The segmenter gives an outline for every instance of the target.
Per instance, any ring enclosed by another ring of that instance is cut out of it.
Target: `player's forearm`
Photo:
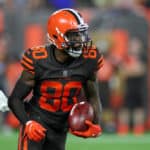
[[[86,93],[85,91],[88,100],[93,107],[94,109],[94,123],[99,124],[100,122],[100,118],[102,110],[102,107],[101,102],[99,96],[99,95],[95,82],[91,81],[88,81],[88,83],[85,88]]]
[[[99,99],[95,98],[91,101],[93,102],[92,105],[94,109],[94,123],[99,124],[100,124],[101,113],[102,111],[102,106]]]
[[[31,90],[31,86],[28,85],[23,82],[22,80],[18,80],[18,81],[11,95],[9,96],[8,101],[8,105],[9,107],[17,118],[22,124],[25,124],[29,119],[27,114],[26,114],[23,102],[24,98],[28,95]]]
[[[20,102],[22,101],[18,99],[14,97],[15,98],[9,97],[8,101],[8,105],[11,110],[13,113],[17,118],[20,122],[21,124],[25,124],[29,119],[25,111],[23,102]]]

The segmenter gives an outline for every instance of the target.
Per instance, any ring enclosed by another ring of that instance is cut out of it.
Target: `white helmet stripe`
[[[84,24],[84,21],[83,18],[77,13],[78,12],[72,9],[67,9],[70,11],[75,15],[79,22],[79,24]]]
[[[72,9],[68,8],[65,8],[61,10],[65,10],[70,12],[74,15],[77,20],[78,23],[81,24],[85,24],[85,23],[83,19],[79,14],[78,12]]]

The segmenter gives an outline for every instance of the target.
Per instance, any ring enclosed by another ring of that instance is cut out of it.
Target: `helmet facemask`
[[[64,36],[64,38],[66,42],[62,44],[64,44],[64,51],[69,55],[72,57],[76,58],[81,56],[81,55],[83,51],[83,47],[86,46],[89,41],[90,41],[88,35],[87,29],[84,29],[80,30],[71,30],[67,32]]]

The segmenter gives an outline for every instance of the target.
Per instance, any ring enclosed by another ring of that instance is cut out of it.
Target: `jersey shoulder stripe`
[[[33,50],[29,49],[25,51],[22,57],[21,62],[22,67],[23,65],[24,70],[25,70],[33,74],[35,73],[34,68],[34,63],[32,55],[32,52],[31,51]]]
[[[48,58],[48,53],[46,49],[46,46],[44,45],[41,46],[33,47],[29,49],[26,50],[23,55],[21,61],[21,65],[22,65],[24,69],[33,74],[35,74],[35,67],[37,63],[35,62]]]
[[[103,55],[101,55],[98,60],[97,63],[97,70],[101,69],[102,68],[104,63],[104,59]]]

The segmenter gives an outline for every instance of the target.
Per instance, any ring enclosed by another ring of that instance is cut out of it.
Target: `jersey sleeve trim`
[[[104,59],[102,55],[98,60],[97,65],[97,69],[98,71],[101,67],[102,68],[104,61]]]
[[[21,63],[21,64],[25,70],[33,74],[35,74],[34,64],[32,58],[32,56],[29,50],[25,52],[22,58]]]
[[[24,69],[33,74],[36,73],[34,71],[34,67],[33,67],[23,60],[21,60],[21,63],[24,68]]]
[[[27,62],[31,64],[33,64],[33,61],[24,55],[23,54],[23,59]]]

